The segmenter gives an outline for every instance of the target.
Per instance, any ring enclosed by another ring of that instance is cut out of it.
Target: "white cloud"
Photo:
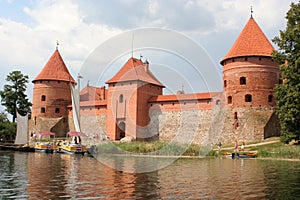
[[[287,0],[266,0],[262,1],[248,0],[205,0],[193,1],[175,0],[119,1],[113,0],[109,1],[87,0],[76,1],[68,0],[43,0],[28,3],[28,6],[24,7],[22,15],[26,15],[26,22],[13,21],[0,16],[0,57],[1,67],[0,86],[2,90],[6,75],[13,70],[19,69],[25,74],[29,74],[31,81],[43,67],[55,49],[57,39],[60,44],[59,48],[64,60],[72,73],[75,77],[82,64],[87,57],[99,44],[117,34],[133,28],[150,27],[168,28],[185,33],[204,46],[213,57],[214,62],[218,63],[220,58],[225,55],[250,16],[250,8],[252,4],[254,12],[253,16],[270,40],[278,33],[278,29],[285,29],[285,16],[291,1]],[[9,0],[10,4],[14,4],[14,1]],[[28,95],[31,99],[31,90]]]
[[[59,48],[65,62],[73,76],[76,76],[82,64],[91,51],[104,41],[114,35],[118,34],[120,30],[116,28],[112,28],[105,24],[83,23],[84,16],[80,12],[76,4],[67,0],[61,1],[40,1],[35,8],[24,8],[24,10],[32,19],[31,24],[26,24],[2,18],[0,18],[0,49],[1,73],[0,82],[1,90],[5,82],[5,78],[10,71],[17,70],[21,70],[23,74],[30,75],[30,83],[40,71],[55,50],[56,41],[58,40],[60,44]],[[32,99],[32,84],[28,85],[28,97]]]

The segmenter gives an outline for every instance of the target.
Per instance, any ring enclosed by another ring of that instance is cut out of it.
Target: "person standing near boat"
[[[235,154],[239,155],[238,154],[238,142],[239,141],[235,140],[234,149]]]
[[[243,140],[241,147],[241,151],[243,151],[244,153],[245,143]]]
[[[217,144],[218,148],[218,152],[222,151],[221,150],[222,143],[220,142]]]

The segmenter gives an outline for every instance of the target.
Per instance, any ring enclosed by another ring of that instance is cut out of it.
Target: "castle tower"
[[[274,49],[271,44],[258,25],[251,15],[247,23],[230,50],[220,63],[224,66],[223,75],[223,85],[226,97],[226,104],[227,108],[260,107],[271,106],[271,107],[275,106],[274,87],[280,80],[280,71],[277,63],[272,60],[271,55]]]
[[[126,136],[132,136],[138,140],[145,140],[151,137],[147,134],[146,127],[150,121],[149,114],[148,100],[153,96],[161,95],[164,86],[156,79],[149,69],[149,64],[146,60],[145,64],[142,61],[135,58],[130,58],[118,72],[111,79],[106,82],[108,84],[107,101],[107,109],[106,134],[109,136],[111,140],[119,140]]]
[[[67,122],[67,107],[71,102],[71,96],[70,83],[75,83],[75,81],[70,74],[58,50],[56,49],[40,73],[36,76],[34,80],[32,81],[34,85],[33,94],[32,117],[33,122],[31,126],[31,130],[35,132],[46,131],[52,131],[61,136],[65,136],[66,132]],[[61,121],[60,125],[57,124]]]

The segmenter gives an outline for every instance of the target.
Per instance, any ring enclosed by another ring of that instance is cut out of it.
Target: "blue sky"
[[[30,79],[27,93],[30,100],[32,99],[33,84],[31,82],[48,60],[54,51],[58,39],[60,52],[69,70],[74,78],[82,71],[83,65],[95,49],[106,41],[132,30],[152,27],[176,32],[189,38],[205,51],[212,61],[212,65],[222,71],[219,61],[225,56],[250,16],[250,6],[253,6],[254,18],[270,40],[286,27],[285,15],[291,2],[298,2],[287,0],[265,0],[261,1],[253,0],[198,0],[193,1],[185,0],[112,0],[108,1],[102,0],[0,0],[0,89],[2,89],[8,73],[14,70],[21,70],[23,74],[29,75]],[[173,58],[168,55],[164,59],[158,54],[147,51],[136,51],[134,56],[139,57],[140,53],[147,59],[153,64],[154,71],[158,73],[161,80],[166,86],[171,85],[169,93],[176,92],[185,82],[170,77],[168,73],[160,72],[154,67],[165,66],[170,69],[172,65],[180,65],[181,68],[186,69],[183,62],[172,63]],[[131,56],[124,53],[114,65],[116,70]],[[89,80],[91,85],[98,86],[103,82],[91,81],[89,77],[85,77],[82,81],[84,86]],[[145,40],[149,39],[152,35],[145,35]],[[162,62],[162,60],[170,58],[168,62]]]

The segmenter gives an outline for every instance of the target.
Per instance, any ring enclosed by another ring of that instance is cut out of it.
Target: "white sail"
[[[15,144],[27,144],[28,142],[28,114],[27,114],[24,116],[20,115],[17,111],[17,132],[15,142]]]
[[[76,87],[72,84],[70,84],[71,89],[72,103],[72,108],[74,123],[76,132],[81,132],[80,123],[80,100],[79,91],[79,87],[75,88]]]

